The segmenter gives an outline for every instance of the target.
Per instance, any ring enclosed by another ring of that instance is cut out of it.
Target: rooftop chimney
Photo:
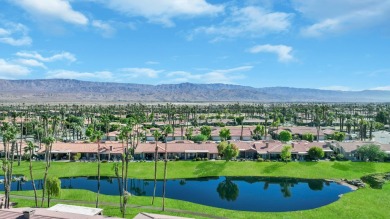
[[[28,210],[24,210],[23,213],[23,217],[24,219],[28,219],[32,218],[33,214],[34,216],[35,210],[33,209],[26,209]]]
[[[295,146],[293,142],[292,141],[291,145],[293,149],[294,147]]]
[[[112,151],[113,147],[114,146],[110,146],[110,151]]]
[[[269,146],[269,142],[266,142],[266,148],[270,147]]]

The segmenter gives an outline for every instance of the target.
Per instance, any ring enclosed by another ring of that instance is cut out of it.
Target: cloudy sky
[[[84,80],[154,84],[191,82],[192,83],[227,83],[261,87],[281,86],[343,90],[362,90],[367,89],[390,90],[390,0],[233,0],[229,1],[215,0],[35,0],[0,0],[0,79],[40,79],[63,78]]]

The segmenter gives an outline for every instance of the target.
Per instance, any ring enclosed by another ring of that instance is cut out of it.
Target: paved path
[[[185,210],[177,209],[167,208],[164,210],[168,212],[181,213],[188,214],[205,217],[207,218],[220,219],[227,219],[225,218],[203,213],[196,212]],[[55,199],[51,199],[52,202],[58,202],[74,204],[82,204],[93,205],[97,204],[95,202],[78,200]],[[148,209],[152,210],[156,210],[158,211],[162,209],[160,207],[150,206],[137,205],[131,204],[126,205],[131,208]],[[34,197],[30,196],[14,195],[10,195],[11,198],[25,199],[30,200],[34,200]],[[101,202],[98,204],[105,206],[113,206],[117,207],[119,203],[107,202]],[[37,199],[40,200],[42,199]]]

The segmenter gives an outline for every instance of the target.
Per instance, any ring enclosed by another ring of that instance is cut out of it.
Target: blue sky
[[[390,1],[376,0],[236,0],[229,1],[211,0],[21,0],[0,0],[0,79],[31,79],[66,78],[93,81],[158,84],[190,82],[195,83],[224,83],[263,87],[281,86],[341,90],[390,90]]]

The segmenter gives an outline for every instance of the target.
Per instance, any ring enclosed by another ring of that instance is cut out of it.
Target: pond
[[[352,191],[351,188],[337,183],[323,180],[287,178],[263,177],[204,177],[206,178],[184,179],[173,179],[167,180],[167,190],[166,197],[169,198],[187,201],[204,205],[234,210],[238,210],[262,212],[279,212],[312,209],[326,205],[338,200],[340,195]],[[62,188],[71,189],[83,189],[97,192],[97,181],[96,177],[76,177],[74,178],[62,178]],[[128,183],[128,187],[133,195],[142,196],[152,196],[153,192],[153,180],[129,179]],[[100,193],[110,195],[119,195],[118,180],[115,178],[102,177]],[[30,182],[23,182],[19,181],[12,184],[12,190],[32,190],[32,186]],[[156,195],[161,197],[163,181],[158,179]],[[42,179],[35,182],[38,189],[42,188]],[[0,184],[0,190],[5,189]]]

